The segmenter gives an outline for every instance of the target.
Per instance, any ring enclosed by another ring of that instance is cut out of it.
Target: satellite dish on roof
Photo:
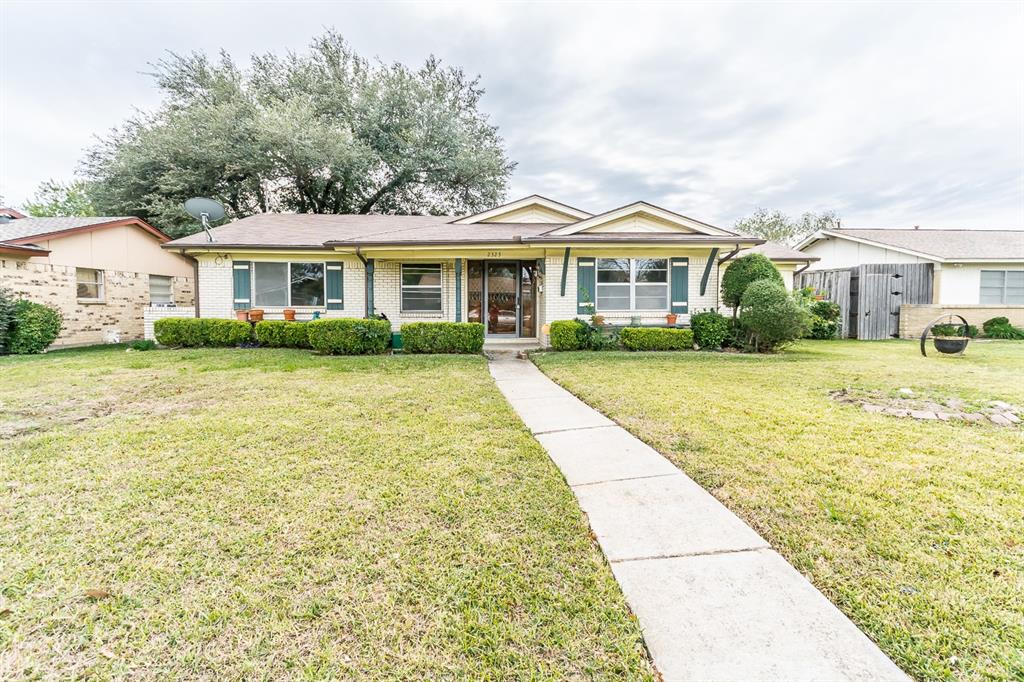
[[[210,242],[214,242],[215,240],[210,230],[210,221],[216,221],[225,217],[226,213],[224,207],[218,202],[212,199],[199,197],[195,197],[188,200],[184,203],[185,210],[193,217],[200,221],[207,235]]]

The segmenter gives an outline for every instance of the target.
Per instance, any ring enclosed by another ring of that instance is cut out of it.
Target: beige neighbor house
[[[29,300],[53,306],[64,315],[64,327],[54,347],[86,345],[143,338],[145,319],[150,314],[160,316],[165,311],[176,314],[193,314],[194,264],[188,257],[161,249],[160,245],[171,238],[139,218],[130,217],[80,217],[30,218],[8,208],[0,211],[0,285]]]
[[[979,325],[991,317],[1006,316],[1017,326],[1024,326],[1024,231],[1016,230],[910,229],[870,229],[845,228],[820,231],[808,237],[795,247],[798,251],[817,258],[806,274],[860,270],[884,285],[880,301],[891,297],[890,314],[898,320],[898,335],[905,337],[918,336],[928,322],[944,314],[953,313],[964,316],[971,324]],[[885,281],[884,274],[901,270],[906,279],[898,284]],[[870,281],[859,285],[859,296],[863,300],[872,295]],[[898,290],[903,301],[896,300],[891,294]]]
[[[267,319],[281,319],[284,309],[295,309],[297,318],[387,316],[397,333],[405,322],[438,320],[483,322],[489,342],[516,341],[545,342],[549,322],[601,313],[609,324],[665,324],[668,312],[677,314],[677,324],[687,324],[691,312],[719,307],[719,269],[742,250],[763,244],[763,240],[734,233],[641,201],[596,215],[543,197],[534,195],[470,216],[260,214],[212,229],[213,242],[204,232],[163,244],[163,248],[197,259],[200,317],[231,318],[240,310],[262,308]]]

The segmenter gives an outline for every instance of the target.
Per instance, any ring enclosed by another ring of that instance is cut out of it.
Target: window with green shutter
[[[577,314],[592,314],[595,310],[594,305],[596,290],[595,258],[591,257],[579,257],[577,261]]]
[[[671,313],[682,314],[688,313],[688,286],[689,278],[688,271],[689,259],[686,257],[674,257],[670,259],[671,261]]]
[[[251,308],[251,281],[250,262],[246,261],[233,261],[233,307],[237,310],[243,310]]]
[[[326,308],[329,310],[341,310],[344,308],[343,285],[343,262],[328,262],[326,265]]]

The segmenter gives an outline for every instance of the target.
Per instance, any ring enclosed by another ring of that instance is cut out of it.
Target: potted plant
[[[261,309],[250,309],[249,312],[248,318],[250,322],[261,322],[264,318],[264,311]]]
[[[287,321],[295,321],[296,311],[293,309],[284,309],[283,312],[284,319]]]
[[[591,321],[592,325],[596,327],[602,327],[605,323],[605,317],[600,314],[595,314],[591,316]]]
[[[248,310],[236,310],[236,319],[240,321],[248,321]]]
[[[671,312],[666,315],[666,321],[669,326],[675,326],[678,318],[677,314]]]

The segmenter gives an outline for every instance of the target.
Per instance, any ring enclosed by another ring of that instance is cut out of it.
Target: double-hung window
[[[104,274],[102,270],[83,268],[76,268],[76,293],[78,300],[91,301],[102,301],[104,298]]]
[[[172,286],[173,278],[169,276],[149,275],[150,306],[170,306],[173,302],[173,291]]]
[[[640,258],[636,259],[616,258],[597,258],[596,311],[664,311],[669,309],[668,260],[664,258]]]
[[[1024,270],[1009,271],[1001,270],[982,270],[980,274],[980,295],[979,304],[1000,304],[1011,305],[1024,304]]]
[[[403,312],[440,312],[442,308],[442,280],[440,264],[401,264],[401,308]]]
[[[325,267],[323,262],[254,262],[253,267],[253,287],[254,307],[275,307],[296,306],[321,307],[325,305]]]

